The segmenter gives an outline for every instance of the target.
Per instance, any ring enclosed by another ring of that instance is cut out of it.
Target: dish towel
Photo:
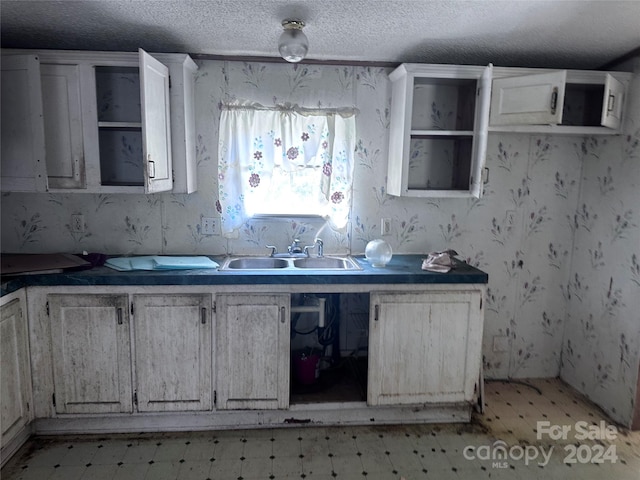
[[[440,252],[433,252],[429,253],[426,259],[423,259],[422,266],[422,270],[440,273],[447,273],[454,267],[455,263],[453,256],[457,255],[457,252],[453,250],[447,250]]]
[[[214,269],[219,267],[218,263],[205,256],[187,256],[183,257],[165,256],[139,256],[135,257],[125,257],[109,258],[104,265],[115,270],[122,271],[151,270],[172,270],[195,269]]]

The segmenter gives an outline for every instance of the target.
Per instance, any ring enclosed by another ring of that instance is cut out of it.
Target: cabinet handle
[[[80,161],[79,157],[75,156],[73,160],[72,167],[72,175],[75,180],[79,180],[80,176],[79,169]]]
[[[374,321],[378,321],[379,319],[379,306],[377,303],[374,307]]]
[[[608,100],[607,108],[607,112],[610,112],[614,110],[615,104],[615,95],[614,95],[611,93],[609,93]]]
[[[155,177],[155,162],[151,160],[151,156],[149,153],[148,158],[148,175],[150,179],[156,178]]]
[[[283,306],[282,306],[280,311],[281,315],[281,323],[283,323],[283,325],[286,321],[286,308]]]
[[[123,313],[122,308],[117,308],[117,323],[118,325],[122,325],[123,323]]]
[[[201,322],[202,324],[206,324],[206,309],[207,308],[203,307],[201,309]]]
[[[556,113],[558,94],[558,87],[554,87],[552,92],[550,105],[551,113],[551,114],[555,114]]]

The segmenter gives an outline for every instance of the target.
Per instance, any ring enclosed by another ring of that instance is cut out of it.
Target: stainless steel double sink
[[[305,269],[309,270],[313,269],[324,270],[363,270],[351,256],[298,257],[257,257],[247,256],[245,257],[231,257],[226,259],[220,268],[222,270],[262,270]]]

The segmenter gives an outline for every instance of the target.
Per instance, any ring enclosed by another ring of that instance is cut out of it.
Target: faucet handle
[[[270,256],[273,257],[277,252],[277,247],[272,245],[266,245],[265,248],[267,248],[271,249]]]
[[[314,238],[314,244],[305,246],[303,250],[307,257],[309,257],[309,250],[315,248],[317,245],[317,256],[319,257],[323,257],[323,243],[322,239],[318,238]]]
[[[308,258],[310,255],[309,250],[315,248],[315,243],[313,245],[309,245],[305,246],[304,245],[303,252]]]

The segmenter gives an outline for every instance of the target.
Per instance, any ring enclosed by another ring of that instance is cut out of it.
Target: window
[[[289,106],[268,108],[257,105],[225,105],[222,110],[220,124],[218,173],[219,195],[218,209],[221,216],[222,234],[229,235],[254,215],[318,215],[327,218],[334,228],[342,229],[346,226],[350,209],[353,171],[353,156],[355,148],[355,109],[331,109],[315,110]]]

